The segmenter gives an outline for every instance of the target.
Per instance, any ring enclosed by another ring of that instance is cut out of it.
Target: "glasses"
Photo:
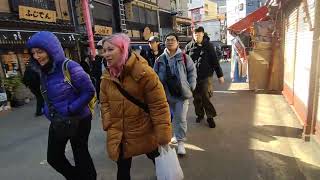
[[[171,39],[167,39],[164,41],[169,42],[176,42],[177,40],[173,38]]]

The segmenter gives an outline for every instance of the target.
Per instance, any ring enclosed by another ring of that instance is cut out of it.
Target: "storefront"
[[[287,3],[285,8],[283,9],[284,23],[284,43],[284,88],[283,92],[285,96],[288,101],[294,108],[299,118],[304,126],[308,125],[307,124],[307,119],[308,107],[310,92],[309,86],[310,88],[312,54],[313,44],[314,25],[315,11],[315,0],[308,0],[307,4],[303,2],[298,2]]]

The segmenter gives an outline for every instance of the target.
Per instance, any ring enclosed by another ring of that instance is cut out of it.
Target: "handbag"
[[[64,117],[59,114],[54,107],[52,103],[48,98],[46,84],[45,86],[46,76],[41,76],[41,87],[40,85],[41,93],[42,95],[44,100],[48,106],[49,114],[51,120],[50,129],[52,128],[56,136],[63,138],[69,138],[73,137],[77,134],[77,130],[80,122],[79,118],[75,117]]]
[[[119,91],[120,91],[120,93],[130,101],[136,105],[141,108],[147,113],[149,114],[150,111],[149,110],[148,105],[135,98],[131,95],[124,89],[121,86],[121,85],[115,82],[114,83]]]
[[[161,154],[157,157],[155,159],[156,172],[157,180],[180,180],[184,179],[184,175],[177,156],[175,149],[172,148],[168,145],[164,146],[160,146],[159,148],[159,152]]]

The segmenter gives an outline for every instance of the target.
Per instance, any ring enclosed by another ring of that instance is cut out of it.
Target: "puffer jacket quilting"
[[[171,136],[170,111],[163,87],[158,77],[152,69],[142,57],[132,51],[131,55],[124,68],[119,79],[111,77],[108,71],[105,71],[103,75],[100,88],[101,112],[103,128],[107,133],[107,149],[109,156],[112,160],[117,161],[120,153],[120,145],[122,144],[124,158],[128,158],[134,156],[150,152],[156,149],[159,145],[163,145],[169,143]],[[131,95],[148,105],[150,112],[148,116],[142,109],[123,96],[116,87],[115,83],[119,84]]]
[[[90,79],[78,63],[74,61],[70,61],[67,67],[70,73],[72,85],[78,90],[76,92],[69,84],[65,82],[62,70],[62,64],[66,59],[61,45],[59,41],[56,36],[55,36],[50,32],[43,31],[36,34],[28,41],[27,46],[29,49],[34,48],[39,48],[45,50],[53,61],[53,69],[47,74],[42,73],[42,80],[45,79],[47,90],[47,95],[49,100],[53,105],[56,110],[61,116],[66,117],[72,117],[76,116],[80,119],[91,119],[91,113],[87,105],[94,96],[95,90],[92,83]],[[48,106],[46,103],[44,110],[46,117],[50,120],[52,120],[49,114],[48,110]],[[39,70],[41,65],[38,65]]]

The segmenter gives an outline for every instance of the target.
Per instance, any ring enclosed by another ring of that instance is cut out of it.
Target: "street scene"
[[[320,77],[320,2],[316,0],[97,0],[30,0],[26,1],[0,0],[0,179],[17,180],[64,180],[183,180],[317,180],[320,176],[320,113],[319,109]]]

